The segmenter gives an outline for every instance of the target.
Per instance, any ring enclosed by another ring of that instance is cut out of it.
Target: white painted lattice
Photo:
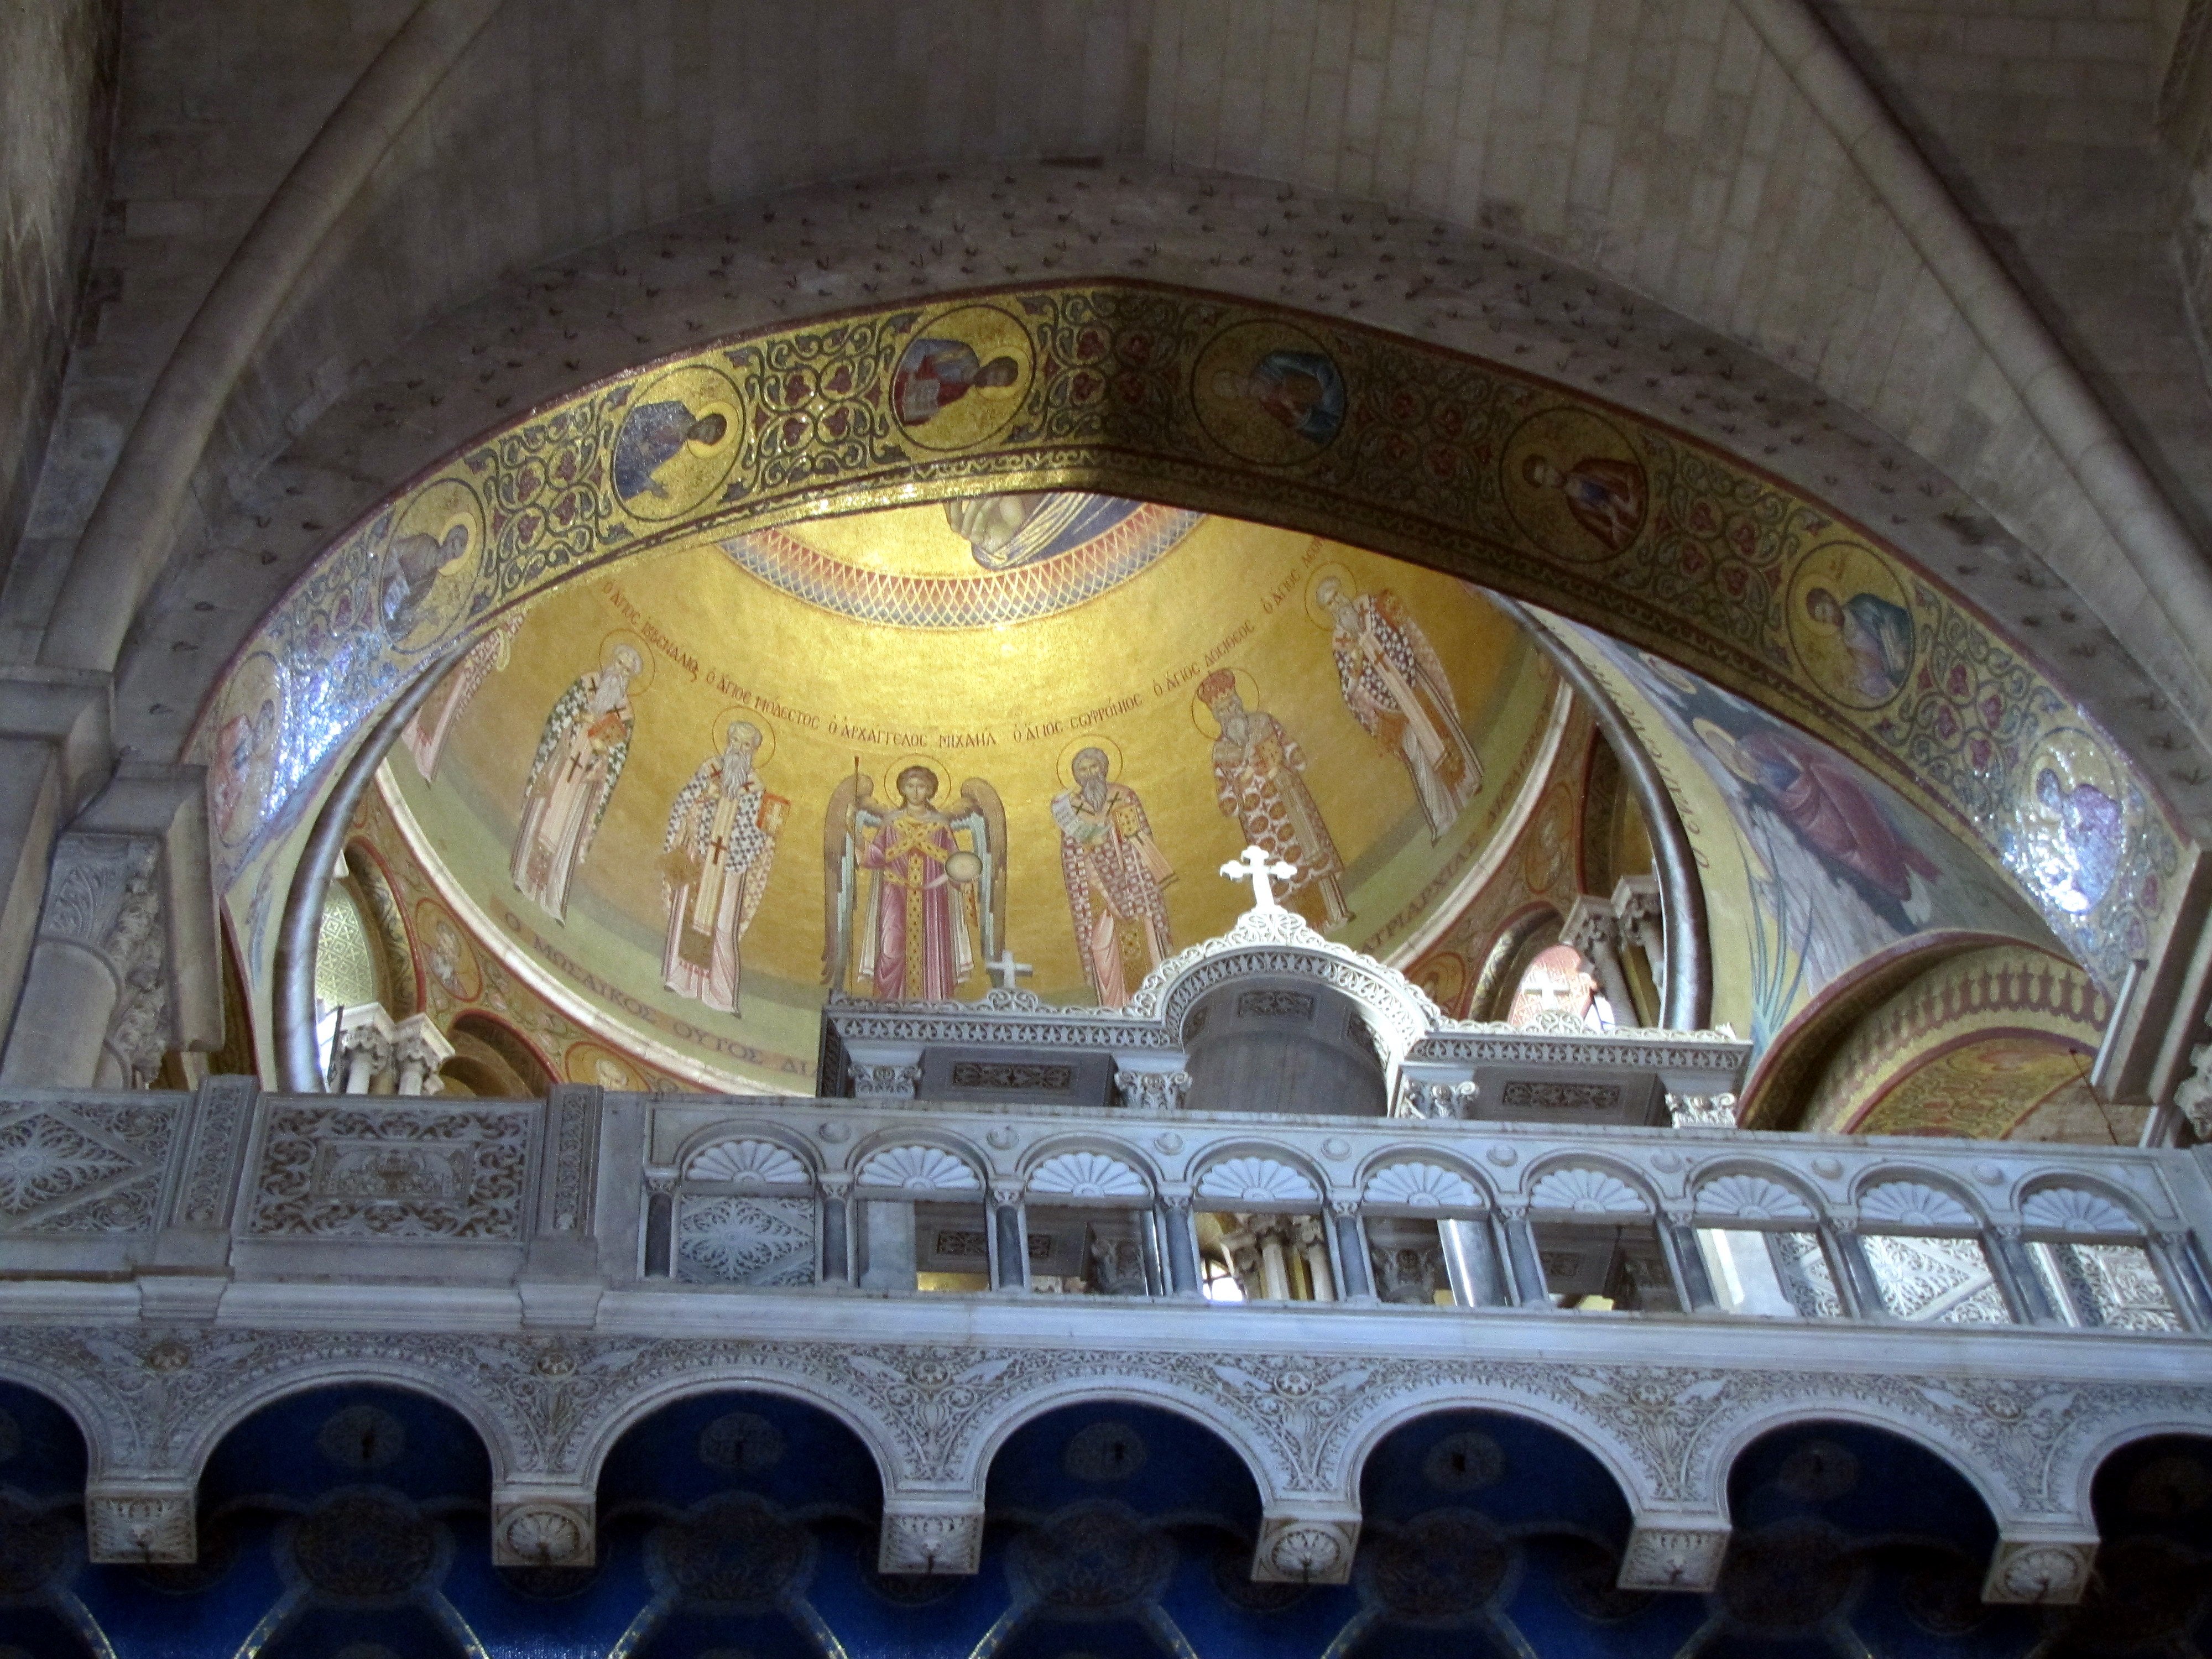
[[[1893,1316],[1906,1321],[1956,1324],[2010,1323],[2011,1315],[1996,1283],[1978,1239],[1869,1234],[1862,1240],[1885,1306]]]
[[[2068,1322],[2082,1327],[2129,1331],[2171,1332],[2184,1328],[2146,1249],[2135,1243],[2039,1243],[2028,1247],[2047,1291]]]
[[[760,1288],[812,1284],[815,1278],[814,1204],[811,1199],[725,1196],[686,1198],[678,1227],[676,1277],[683,1282],[736,1285]]]

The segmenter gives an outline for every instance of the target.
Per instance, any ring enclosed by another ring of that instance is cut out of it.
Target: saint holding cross
[[[525,787],[521,820],[513,848],[511,875],[515,887],[557,920],[564,920],[569,885],[589,849],[626,762],[635,726],[630,690],[645,671],[645,660],[637,648],[626,641],[614,644],[603,667],[581,675],[556,703],[547,720]]]

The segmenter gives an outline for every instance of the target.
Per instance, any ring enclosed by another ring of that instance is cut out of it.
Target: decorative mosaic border
[[[403,492],[336,543],[256,630],[202,715],[222,884],[234,891],[301,819],[338,756],[404,685],[487,628],[498,613],[585,569],[644,549],[751,534],[814,514],[1016,490],[1083,489],[1277,523],[1442,568],[1656,651],[1837,745],[1944,819],[2009,874],[2104,984],[2117,985],[2170,902],[2182,842],[2154,788],[2018,647],[1946,586],[1832,509],[1687,435],[1531,377],[1409,340],[1285,311],[1127,283],[1019,289],[825,320],[714,346],[624,374],[504,428]]]

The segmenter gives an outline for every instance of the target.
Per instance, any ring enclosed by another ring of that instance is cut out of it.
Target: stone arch
[[[1554,1433],[1590,1455],[1611,1479],[1632,1516],[1659,1502],[1662,1495],[1632,1446],[1606,1433],[1595,1420],[1541,1396],[1491,1389],[1471,1395],[1464,1385],[1437,1384],[1390,1396],[1388,1405],[1369,1416],[1346,1440],[1332,1468],[1348,1493],[1358,1496],[1372,1454],[1392,1435],[1423,1419],[1463,1412],[1476,1412],[1510,1417]]]
[[[100,1444],[94,1430],[102,1423],[96,1408],[62,1377],[37,1376],[35,1370],[0,1357],[0,1382],[31,1395],[64,1419],[75,1434],[83,1458],[86,1480],[95,1479],[104,1471],[111,1448]],[[5,1468],[0,1468],[0,1485],[7,1484]]]
[[[2072,1496],[2082,1517],[2094,1516],[2094,1486],[2112,1459],[2144,1442],[2166,1438],[2185,1439],[2203,1446],[2209,1462],[2212,1462],[2212,1431],[2208,1431],[2204,1417],[2168,1411],[2143,1413],[2118,1426],[2105,1426],[2101,1433],[2079,1443],[2052,1478],[2053,1488]]]
[[[886,1495],[902,1488],[910,1473],[898,1452],[899,1437],[890,1427],[860,1408],[850,1396],[812,1378],[738,1367],[726,1367],[662,1376],[627,1395],[580,1431],[574,1441],[572,1471],[580,1484],[596,1489],[608,1455],[624,1435],[659,1411],[691,1398],[718,1393],[751,1393],[769,1395],[817,1409],[854,1435],[868,1451]]]
[[[458,1052],[441,1064],[441,1075],[465,1082],[480,1096],[511,1091],[517,1097],[541,1097],[561,1074],[537,1045],[511,1022],[476,1006],[457,1014],[447,1031]],[[479,1079],[495,1086],[490,1090],[476,1086]]]
[[[1531,961],[1543,950],[1559,942],[1565,919],[1552,902],[1538,900],[1516,913],[1502,925],[1487,948],[1465,1012],[1468,1018],[1483,1021],[1505,1020]]]
[[[622,1431],[606,1441],[593,1468],[592,1482],[602,1504],[610,1468],[630,1441],[649,1435],[659,1422],[690,1407],[721,1407],[726,1415],[770,1402],[817,1419],[836,1437],[842,1437],[866,1468],[867,1479],[874,1488],[874,1504],[879,1510],[888,1487],[884,1469],[874,1446],[842,1414],[793,1391],[747,1382],[714,1386],[659,1397],[650,1410],[630,1419]],[[782,1466],[787,1449],[775,1449],[775,1455],[763,1461],[750,1454],[758,1449],[736,1446],[735,1468],[725,1468],[724,1473],[734,1476],[759,1475]],[[701,1437],[715,1425],[711,1423],[701,1426]],[[823,1492],[812,1501],[824,1501],[832,1495]],[[797,1471],[787,1469],[786,1479]],[[671,1495],[664,1501],[678,1502]]]
[[[279,1371],[247,1378],[168,1449],[174,1466],[198,1479],[223,1441],[259,1412],[319,1389],[342,1385],[384,1387],[420,1396],[453,1413],[474,1432],[485,1450],[495,1489],[529,1461],[492,1404],[453,1375],[381,1353],[292,1357]]]
[[[1215,1402],[1196,1400],[1168,1382],[1142,1376],[1108,1374],[1098,1377],[1058,1379],[1013,1398],[963,1449],[960,1471],[978,1501],[985,1495],[991,1465],[1001,1449],[1019,1431],[1066,1408],[1109,1401],[1147,1407],[1177,1416],[1209,1433],[1230,1449],[1251,1478],[1263,1508],[1273,1505],[1295,1483],[1291,1471],[1269,1457],[1267,1442],[1235,1413]]]
[[[1747,622],[1702,586],[1690,599],[1657,602],[1641,593],[1646,577],[1624,577],[1621,560],[1647,564],[1686,536],[1684,557],[1707,558],[1689,531],[1646,534],[1641,522],[1620,550],[1603,554],[1608,580],[1596,583],[1558,550],[1558,538],[1591,532],[1525,529],[1507,509],[1515,485],[1485,481],[1535,422],[1637,439],[1639,476],[1723,477],[1774,520],[1767,585],[1784,580],[1817,540],[1843,536],[1857,553],[1910,575],[1928,602],[1927,628],[1978,630],[2026,687],[2039,726],[2016,735],[2027,747],[2045,725],[2057,732],[2071,706],[2015,647],[1991,634],[1978,614],[1895,552],[1832,513],[1680,432],[1508,369],[1316,316],[1119,283],[1039,287],[959,301],[1025,308],[1070,361],[1052,371],[1081,379],[1098,409],[1050,416],[1055,440],[1086,454],[1084,483],[1095,489],[1146,495],[1328,533],[1484,580],[1680,659],[1868,762],[2004,866],[2005,827],[2021,808],[1981,769],[1913,769],[1891,746],[1894,724],[1862,720],[1821,690],[1812,669],[1777,670],[1794,647],[1753,635],[1780,624]],[[1176,404],[1181,385],[1163,368],[1160,415],[1110,406],[1097,374],[1075,367],[1073,346],[1095,338],[1109,357],[1133,327],[1149,328],[1192,359],[1242,326],[1287,329],[1340,358],[1350,386],[1394,386],[1393,399],[1414,399],[1403,419],[1363,393],[1347,392],[1341,458],[1306,466],[1296,487],[1204,439],[1205,403]],[[1020,446],[977,448],[952,464],[915,460],[878,429],[851,459],[787,458],[730,486],[741,499],[705,510],[722,534],[770,522],[799,499],[782,480],[807,477],[806,506],[834,507],[865,478],[872,488],[896,477],[913,499],[933,499],[1034,482],[1035,465]],[[586,389],[544,417],[467,452],[471,459],[448,463],[422,487],[472,489],[495,478],[511,494],[518,478],[545,487],[544,466],[526,452],[567,441],[560,434],[617,424],[627,391],[676,360],[665,360]],[[852,390],[864,376],[882,374],[913,312],[873,312],[728,343],[683,361],[724,364],[744,377],[801,334],[849,352],[851,378],[824,380]],[[393,519],[374,514],[339,543],[247,644],[240,664],[284,661],[291,636],[342,588],[365,580]],[[332,692],[358,727],[431,656],[459,643],[530,588],[507,586],[498,565],[466,623],[386,653]],[[2045,908],[2103,975],[2116,974],[2124,944],[2151,926],[2149,890],[2132,887],[2087,921]],[[275,837],[289,832],[337,750],[286,744],[264,788]],[[1463,405],[1505,410],[1492,418],[1499,428],[1462,455],[1454,438],[1435,453],[1451,460],[1444,475],[1420,475],[1421,444],[1403,426]],[[678,531],[632,524],[619,503],[596,496],[588,514],[618,554],[662,544]],[[2151,866],[2172,865],[2178,842],[2153,793],[2142,798],[2139,827]],[[604,538],[559,551],[562,533],[529,557],[554,575],[582,570],[610,556]],[[274,844],[267,835],[223,852],[225,874],[234,880]],[[547,502],[507,520],[548,534]],[[830,425],[846,431],[826,404],[817,414],[828,444]],[[1493,489],[1505,490],[1506,506],[1474,504]],[[205,720],[220,723],[227,706],[218,696]],[[1693,619],[1681,606],[1698,604],[1713,612]]]
[[[1703,1474],[1701,1498],[1717,1514],[1732,1519],[1730,1493],[1735,1469],[1746,1452],[1770,1436],[1803,1429],[1824,1421],[1846,1423],[1887,1434],[1938,1460],[1974,1492],[1999,1529],[2013,1516],[2041,1510],[2036,1494],[2011,1492],[1997,1489],[1990,1471],[1965,1447],[1954,1443],[1927,1424],[1901,1412],[1870,1407],[1866,1401],[1838,1398],[1817,1389],[1785,1400],[1765,1401],[1731,1420],[1707,1445],[1698,1464]]]

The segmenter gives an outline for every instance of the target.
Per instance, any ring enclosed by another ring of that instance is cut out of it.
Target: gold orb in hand
[[[957,884],[969,884],[979,879],[982,872],[982,861],[976,854],[964,849],[949,854],[945,865],[946,872],[951,880]]]

